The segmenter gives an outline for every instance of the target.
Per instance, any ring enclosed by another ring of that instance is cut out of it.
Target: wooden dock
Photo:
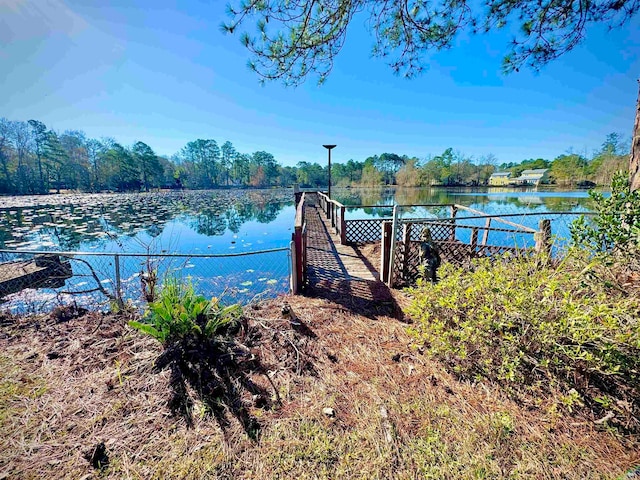
[[[57,255],[38,255],[33,260],[23,261],[8,262],[0,264],[0,298],[27,288],[57,288],[63,286],[66,280],[72,276],[72,270],[69,262],[61,261]]]
[[[306,264],[307,282],[305,294],[329,299],[359,313],[373,317],[381,315],[390,316],[402,315],[389,288],[379,280],[379,273],[356,248],[348,245],[341,245],[339,236],[332,231],[331,223],[317,203],[317,195],[306,195],[305,202],[306,244]]]

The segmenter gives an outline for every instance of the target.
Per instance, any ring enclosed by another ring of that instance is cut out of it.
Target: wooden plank
[[[44,287],[57,288],[64,285],[64,281],[72,276],[72,270],[69,262],[61,262],[58,256],[48,255],[29,261],[9,262],[0,264],[0,297],[15,293],[27,288],[40,288]]]

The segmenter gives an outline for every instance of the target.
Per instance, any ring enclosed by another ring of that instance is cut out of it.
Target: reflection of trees
[[[78,250],[83,243],[97,244],[105,233],[115,236],[134,235],[143,230],[154,239],[161,234],[166,224],[179,216],[186,217],[188,223],[200,234],[215,236],[222,235],[228,229],[236,234],[244,223],[251,221],[266,223],[273,221],[285,206],[292,205],[290,192],[283,190],[271,190],[267,192],[226,190],[221,192],[203,192],[118,195],[89,195],[81,197],[75,204],[65,203],[27,207],[29,212],[23,213],[23,207],[7,210],[0,216],[0,243],[12,240],[22,242],[30,240],[35,244],[40,243],[40,237],[50,236],[64,250]],[[33,225],[42,225],[39,230],[32,230]],[[24,231],[15,230],[25,226]]]
[[[225,215],[227,223],[227,227],[230,231],[234,233],[238,233],[243,223],[243,219],[234,208],[225,212]]]
[[[277,216],[283,207],[281,204],[267,203],[264,207],[256,212],[255,218],[257,222],[264,223],[269,223],[273,221]]]
[[[375,217],[391,217],[393,214],[393,208],[364,208],[363,211],[368,215]]]
[[[224,234],[226,230],[226,223],[225,218],[217,214],[207,213],[203,213],[197,216],[191,226],[200,234],[208,236],[220,236]]]

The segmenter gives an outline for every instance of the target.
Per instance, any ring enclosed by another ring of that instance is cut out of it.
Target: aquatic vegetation
[[[237,190],[229,190],[139,193],[135,194],[90,194],[13,197],[3,198],[0,204],[0,247],[15,249],[53,249],[74,250],[93,247],[110,242],[122,243],[133,238],[142,237],[149,240],[159,237],[168,223],[177,219],[201,235],[219,236],[228,231],[237,233],[243,224],[250,221],[265,223],[273,221],[281,210],[293,201],[291,193],[288,189],[266,190]]]

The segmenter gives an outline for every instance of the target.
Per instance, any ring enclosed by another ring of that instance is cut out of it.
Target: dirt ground
[[[154,368],[162,349],[158,342],[128,327],[126,316],[60,311],[49,316],[24,318],[2,317],[0,326],[0,478],[224,478],[228,479],[307,478],[417,479],[422,478],[492,478],[569,479],[616,478],[640,463],[640,438],[624,436],[591,419],[569,414],[549,405],[524,405],[509,398],[492,384],[460,382],[412,346],[406,319],[381,315],[360,316],[341,304],[317,298],[285,296],[245,308],[245,321],[237,339],[247,350],[237,354],[243,369],[227,369],[226,396],[213,404],[191,390],[192,403],[180,413],[170,404],[174,391],[170,371]]]

